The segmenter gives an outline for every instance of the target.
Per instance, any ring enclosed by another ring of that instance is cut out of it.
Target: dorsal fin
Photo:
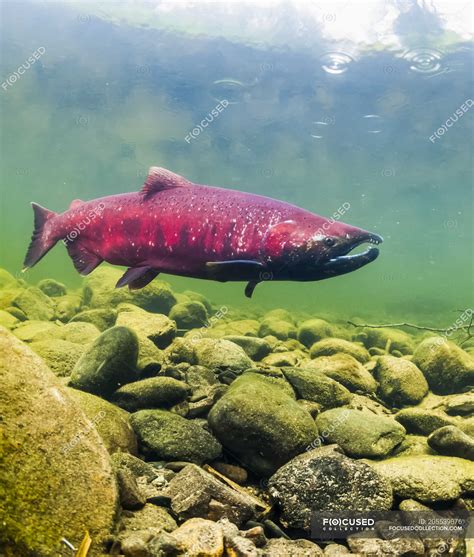
[[[84,203],[85,202],[79,199],[74,199],[70,204],[69,209],[73,209],[76,208]]]
[[[166,169],[159,167],[151,167],[147,178],[140,192],[144,197],[146,199],[158,192],[168,189],[178,187],[190,186],[192,183],[185,178]]]

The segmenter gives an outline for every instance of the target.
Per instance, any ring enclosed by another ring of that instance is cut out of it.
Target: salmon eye
[[[325,237],[323,241],[326,246],[330,247],[334,246],[336,242],[334,238],[329,237]]]

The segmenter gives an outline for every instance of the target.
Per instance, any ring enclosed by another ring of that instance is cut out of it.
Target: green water
[[[411,2],[380,2],[373,20],[363,18],[373,4],[360,4],[359,18],[351,22],[347,2],[306,6],[287,3],[256,7],[249,4],[202,4],[190,10],[180,3],[140,2],[128,3],[4,2],[1,8],[1,76],[4,83],[39,47],[43,53],[20,78],[0,90],[2,127],[0,264],[14,274],[19,273],[32,231],[31,200],[60,213],[74,198],[87,199],[140,189],[150,165],[164,166],[197,182],[263,194],[293,203],[328,217],[348,202],[344,221],[381,234],[385,240],[378,260],[353,274],[315,283],[267,283],[260,285],[251,301],[243,296],[244,283],[224,284],[165,276],[174,287],[202,292],[216,302],[247,309],[281,307],[314,313],[328,312],[344,317],[365,316],[375,320],[398,319],[449,325],[456,317],[454,310],[472,306],[472,255],[473,109],[468,108],[442,136],[429,139],[473,94],[472,48],[468,2],[450,3],[449,19],[441,6],[436,13]],[[49,276],[73,286],[81,281],[61,244],[24,277],[32,283]],[[187,141],[186,136],[224,98],[231,103],[199,136]]]

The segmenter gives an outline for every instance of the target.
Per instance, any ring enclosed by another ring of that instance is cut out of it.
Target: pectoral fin
[[[226,282],[230,280],[238,281],[239,280],[251,280],[257,278],[259,274],[264,270],[264,265],[258,261],[248,260],[229,260],[231,261],[213,262],[207,262],[206,267],[208,270],[209,278],[222,282]]]
[[[143,267],[129,268],[119,280],[116,285],[116,288],[119,288],[128,285],[130,290],[134,290],[142,288],[148,284],[159,274],[158,270],[152,268],[152,267],[145,266]]]

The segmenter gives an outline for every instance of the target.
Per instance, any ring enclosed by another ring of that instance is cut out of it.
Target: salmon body
[[[33,266],[60,240],[64,242],[76,268],[83,275],[90,274],[102,261],[129,268],[116,285],[142,288],[161,272],[188,277],[221,281],[248,281],[245,293],[249,298],[258,283],[267,280],[313,281],[344,274],[366,265],[378,256],[378,249],[372,246],[360,254],[348,255],[360,243],[379,244],[383,240],[380,236],[335,220],[322,217],[290,204],[263,196],[193,183],[165,169],[152,167],[143,188],[139,192],[109,196],[85,202],[74,200],[67,212],[57,214],[33,203],[35,214],[35,230],[25,261],[25,268]]]

